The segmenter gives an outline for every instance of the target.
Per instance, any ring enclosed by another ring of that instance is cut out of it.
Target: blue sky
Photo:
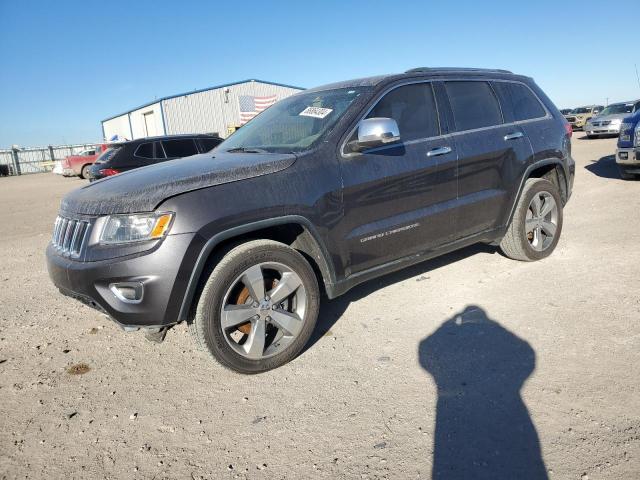
[[[466,66],[504,68],[533,77],[559,107],[640,98],[634,63],[640,64],[637,42],[631,33],[640,14],[640,0],[561,2],[557,1],[436,1],[397,2],[359,1],[288,2],[136,1],[34,1],[0,0],[0,148],[16,144],[24,146],[96,141],[101,137],[100,120],[155,98],[242,79],[256,78],[306,87],[349,78],[402,71],[415,66]]]

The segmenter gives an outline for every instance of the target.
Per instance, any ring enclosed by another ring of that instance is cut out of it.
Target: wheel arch
[[[329,255],[314,226],[306,217],[291,215],[253,222],[226,230],[215,235],[206,242],[200,253],[192,270],[183,299],[179,314],[178,321],[184,321],[188,319],[197,303],[203,285],[211,271],[224,254],[237,245],[251,240],[264,239],[279,241],[288,245],[302,254],[309,262],[317,276],[320,286],[326,290],[330,290],[335,283],[335,275]]]
[[[90,167],[94,164],[90,163],[84,163],[80,168],[78,174],[78,176],[82,177],[82,173],[85,168],[86,167]]]
[[[563,205],[564,206],[568,200],[569,184],[568,186],[569,177],[562,162],[558,159],[545,159],[528,166],[523,175],[508,218],[507,225],[511,223],[516,207],[520,199],[526,180],[533,178],[544,178],[555,184],[559,189]]]

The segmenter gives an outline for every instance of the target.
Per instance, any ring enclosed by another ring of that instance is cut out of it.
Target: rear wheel
[[[268,240],[258,240],[248,242],[234,248],[226,254],[213,270],[204,287],[197,306],[195,315],[190,327],[199,345],[224,366],[241,373],[258,373],[281,366],[297,356],[309,339],[315,326],[319,309],[319,288],[313,269],[301,254],[284,244]]]
[[[505,235],[501,242],[500,247],[504,254],[513,259],[524,261],[532,261],[539,260],[548,256],[552,253],[558,243],[562,228],[563,216],[561,199],[557,186],[545,179],[532,178],[526,181],[511,222]]]
[[[85,179],[89,178],[88,177],[88,171],[91,165],[87,164],[82,167],[80,175],[80,178]]]

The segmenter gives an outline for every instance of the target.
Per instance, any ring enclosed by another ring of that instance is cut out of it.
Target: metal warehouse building
[[[116,135],[129,139],[160,135],[191,133],[213,133],[225,137],[258,113],[279,100],[303,90],[297,87],[253,79],[250,79],[162,98],[121,114],[102,120],[103,137],[108,140]]]

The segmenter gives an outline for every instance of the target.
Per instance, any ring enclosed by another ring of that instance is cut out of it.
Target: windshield
[[[217,149],[230,152],[245,151],[284,153],[299,152],[309,149],[329,132],[354,100],[370,88],[357,87],[355,88],[346,88],[299,94],[283,99],[261,113],[219,145]]]
[[[576,108],[570,113],[575,114],[583,114],[590,113],[591,111],[591,109],[586,107],[578,107],[580,108]]]
[[[629,113],[633,113],[633,103],[626,104],[616,104],[610,105],[603,110],[600,114],[601,116],[616,114]]]

